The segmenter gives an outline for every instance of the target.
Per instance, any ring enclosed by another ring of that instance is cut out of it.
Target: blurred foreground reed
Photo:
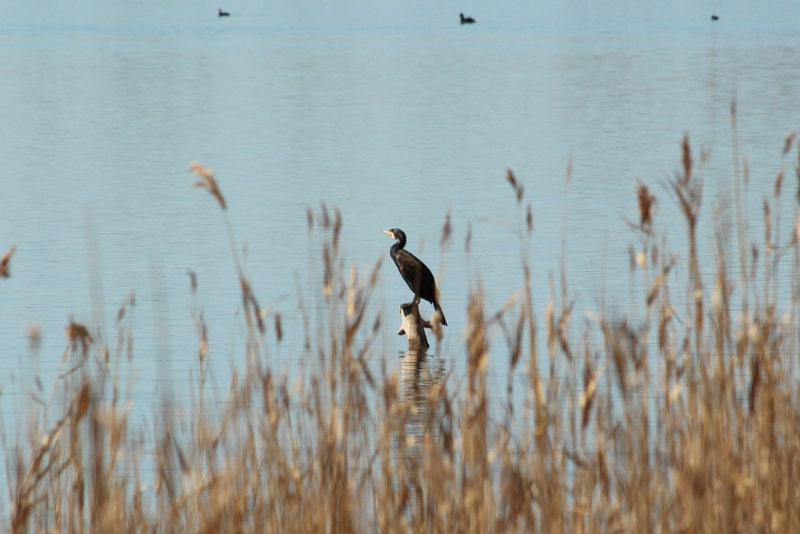
[[[800,217],[793,198],[794,227],[782,238],[772,215],[780,210],[784,170],[776,178],[774,194],[764,199],[762,238],[750,240],[742,197],[746,171],[734,164],[734,210],[705,205],[688,138],[682,146],[682,167],[669,184],[671,200],[640,183],[635,191],[640,212],[629,222],[636,240],[631,250],[631,276],[637,279],[637,315],[612,319],[602,312],[588,321],[577,319],[563,272],[540,324],[534,314],[528,245],[533,226],[522,183],[510,171],[508,176],[518,208],[522,282],[500,310],[488,310],[480,287],[470,289],[464,349],[466,377],[451,377],[440,361],[408,355],[399,370],[369,364],[382,356],[378,342],[382,315],[369,307],[379,265],[365,274],[347,266],[339,248],[341,217],[337,211],[308,212],[309,231],[322,234],[322,295],[324,318],[306,319],[304,350],[314,368],[295,388],[266,364],[270,344],[282,342],[281,316],[261,309],[240,264],[225,200],[212,172],[197,164],[192,168],[223,211],[241,287],[247,364],[234,375],[223,411],[208,408],[204,394],[208,348],[202,315],[195,316],[198,339],[196,382],[183,421],[166,409],[156,414],[152,439],[131,420],[118,367],[132,344],[125,312],[136,305],[132,297],[119,309],[117,346],[107,346],[81,324],[69,323],[61,380],[52,390],[64,399],[63,410],[44,400],[35,423],[14,441],[2,436],[10,504],[2,527],[13,532],[423,532],[427,533],[800,532],[800,487],[794,473],[800,459],[800,407],[797,384]],[[665,251],[654,207],[675,201],[683,218],[688,251]],[[508,385],[501,413],[489,413],[487,376],[490,354],[496,368],[507,365]],[[698,251],[699,221],[712,225],[717,250],[705,256]],[[500,332],[507,355],[490,346],[490,331]],[[784,148],[785,159],[794,145],[791,137]]]

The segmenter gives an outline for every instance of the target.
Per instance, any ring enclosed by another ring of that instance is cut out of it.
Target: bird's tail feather
[[[443,312],[438,302],[434,302],[434,305],[435,311],[439,313],[441,318],[441,324],[447,327],[447,323]]]

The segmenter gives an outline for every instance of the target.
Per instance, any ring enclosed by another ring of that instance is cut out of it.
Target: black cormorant
[[[716,21],[719,20],[719,16],[718,16],[714,14],[712,14],[711,19],[712,21]]]
[[[438,291],[436,287],[435,279],[429,268],[420,260],[412,254],[404,249],[406,242],[406,235],[402,230],[396,228],[389,230],[381,230],[386,234],[395,239],[396,243],[390,248],[390,255],[395,263],[402,277],[415,295],[414,302],[418,303],[421,298],[432,304],[441,317],[441,324],[446,326],[447,322],[438,301]]]
[[[221,17],[227,17],[231,15],[227,12],[225,12],[220,9],[218,11],[218,16]]]
[[[470,24],[475,23],[475,22],[474,18],[470,17],[465,17],[462,12],[460,15],[460,20],[461,24]]]

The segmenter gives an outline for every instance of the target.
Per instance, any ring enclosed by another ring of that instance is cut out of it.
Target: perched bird
[[[446,326],[447,322],[438,301],[438,292],[433,274],[425,264],[412,254],[404,249],[406,242],[406,235],[402,230],[396,228],[389,230],[381,230],[385,233],[396,240],[395,244],[390,248],[390,255],[408,286],[415,294],[414,303],[418,303],[421,298],[432,304],[441,317],[441,324]]]
[[[218,11],[218,16],[221,17],[227,17],[231,15],[227,12],[225,12],[220,9]]]
[[[465,24],[472,24],[476,22],[473,17],[465,17],[462,12],[460,15],[460,22],[462,25]]]
[[[714,14],[712,14],[711,19],[712,21],[716,21],[719,20],[719,16]]]

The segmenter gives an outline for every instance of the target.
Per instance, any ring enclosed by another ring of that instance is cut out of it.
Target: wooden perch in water
[[[421,318],[417,304],[413,303],[408,303],[400,305],[400,312],[402,321],[402,325],[397,335],[406,335],[409,345],[409,351],[413,351],[424,352],[429,346],[428,340],[425,332],[425,328],[432,328],[431,323]]]

